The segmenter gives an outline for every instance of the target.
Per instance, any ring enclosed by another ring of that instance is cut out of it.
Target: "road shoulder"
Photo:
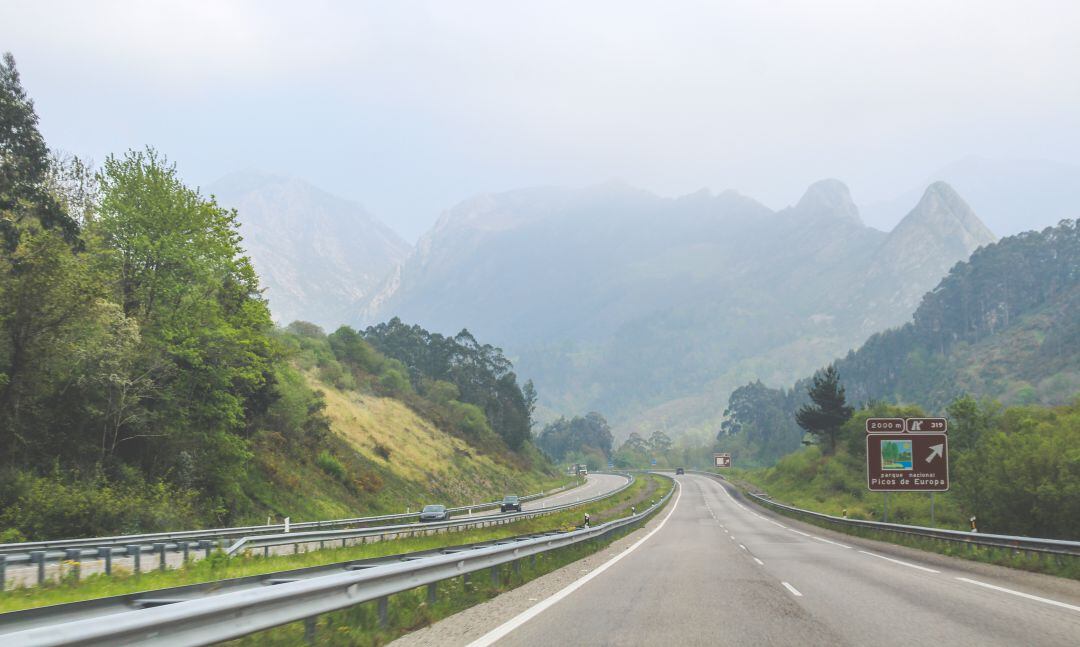
[[[617,540],[602,550],[535,579],[519,587],[418,630],[405,635],[390,644],[396,647],[431,646],[462,646],[468,644],[571,584],[626,550],[659,524],[665,517],[665,510],[655,515],[642,527]]]

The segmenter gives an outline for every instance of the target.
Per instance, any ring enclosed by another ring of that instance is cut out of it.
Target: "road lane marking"
[[[812,537],[810,534],[791,528],[788,529],[791,530],[791,531],[798,534],[809,538]]]
[[[760,566],[764,566],[764,562],[758,558],[757,557],[753,557],[754,561]]]
[[[782,585],[790,591],[794,596],[799,597],[804,596],[797,589],[787,582],[782,582]]]
[[[744,550],[747,550],[746,546],[742,544],[739,544],[740,548]]]
[[[851,547],[847,545],[834,541],[823,538],[816,536],[810,536],[815,540],[834,545],[847,549],[850,549]]]
[[[965,582],[994,590],[1036,601],[1080,612],[1080,606],[1073,605],[1046,598],[1041,597],[986,583],[962,577],[958,577],[955,579]]]
[[[655,528],[625,550],[587,574],[554,594],[545,600],[529,608],[471,643],[466,647],[488,647],[572,593],[589,581],[602,573],[638,548],[663,528],[676,510],[682,494],[682,486],[679,484],[675,499],[669,512]]]
[[[937,574],[941,572],[927,567],[926,567],[895,559],[874,553],[862,550],[857,552],[867,555],[875,557],[894,563],[926,572]]]

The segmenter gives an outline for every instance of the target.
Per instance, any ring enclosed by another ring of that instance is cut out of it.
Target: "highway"
[[[734,498],[717,480],[697,475],[679,476],[679,497],[643,530],[632,534],[587,570],[574,563],[562,570],[573,573],[573,582],[511,609],[499,601],[513,591],[471,610],[470,625],[463,631],[456,616],[435,624],[402,644],[541,645],[593,644],[602,645],[1071,645],[1080,644],[1080,583],[941,556],[839,534],[778,516]]]
[[[610,474],[590,474],[583,485],[530,501],[523,502],[522,507],[523,511],[538,510],[555,505],[565,504],[610,492],[625,484],[628,480],[622,476]],[[7,589],[19,586],[30,586],[36,584],[37,565],[24,565],[20,566],[8,565],[6,571]],[[99,559],[84,558],[80,566],[81,574],[87,576],[104,571],[104,561]],[[50,562],[45,569],[46,577],[51,580],[58,578],[62,567],[58,562]],[[182,555],[170,551],[166,556],[166,562],[169,568],[176,568],[182,565]],[[158,557],[144,554],[142,560],[144,570],[157,569]],[[132,559],[118,556],[113,559],[114,568],[132,569]],[[500,510],[495,508],[472,512],[471,517],[482,517],[500,514]],[[288,554],[293,552],[293,546],[282,546],[269,549],[271,554]],[[199,551],[192,551],[189,557],[194,560],[202,558],[203,553]],[[451,519],[462,519],[470,515],[458,513]]]

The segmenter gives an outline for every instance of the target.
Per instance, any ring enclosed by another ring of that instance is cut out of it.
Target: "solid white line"
[[[787,582],[782,582],[782,585],[790,591],[794,596],[798,597],[802,597],[802,594],[790,584]]]
[[[764,566],[764,564],[759,558],[755,557],[753,558],[756,563],[761,566]]]
[[[791,528],[788,529],[791,530],[791,531],[798,534],[809,538],[812,537],[810,534]]]
[[[926,567],[895,559],[863,550],[857,551],[866,555],[872,556],[894,563],[908,567],[931,573],[938,574],[941,572],[927,567]]]
[[[650,532],[622,552],[584,576],[554,594],[545,600],[531,607],[484,635],[469,644],[468,647],[486,647],[493,644],[530,620],[560,601],[631,553],[663,528],[675,511],[681,497],[682,484],[679,484],[675,499],[669,512],[659,524]]]
[[[851,548],[850,546],[837,542],[816,536],[810,536],[815,540],[834,545],[847,549]]]
[[[1077,606],[1017,591],[994,585],[962,577],[958,577],[956,579],[962,581],[1002,592],[1007,593],[1028,599],[1080,612],[1080,606]]]

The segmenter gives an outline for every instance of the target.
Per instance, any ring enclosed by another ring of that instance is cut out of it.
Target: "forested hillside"
[[[1065,220],[1055,227],[1010,237],[976,251],[968,262],[958,263],[933,291],[924,296],[910,323],[872,336],[863,346],[835,362],[850,401],[857,403],[883,402],[916,405],[940,415],[956,398],[966,394],[1009,404],[1063,405],[1072,402],[1080,391],[1080,227],[1077,220]],[[810,378],[804,378],[790,390],[770,388],[757,381],[734,391],[729,401],[729,417],[721,433],[721,442],[754,463],[768,463],[799,447],[802,432],[794,422],[794,412],[805,400]]]
[[[862,347],[836,362],[852,399],[861,403],[873,400],[916,403],[938,412],[961,393],[998,399],[1007,404],[1065,404],[1080,391],[1080,227],[1077,220],[1065,220],[1055,227],[1009,237],[975,252],[969,262],[957,264],[933,291],[925,295],[910,324],[872,336]]]
[[[309,323],[276,330],[240,236],[236,213],[183,184],[176,166],[152,148],[108,157],[96,173],[77,160],[50,156],[10,54],[0,64],[0,445],[0,534],[8,538],[109,533],[264,520],[268,514],[298,518],[389,509],[417,501],[421,492],[464,499],[539,484],[549,466],[529,442],[529,405],[503,357],[470,339],[461,342],[484,353],[462,376],[416,371],[372,348],[357,332],[344,328],[328,336]],[[421,455],[398,444],[419,439],[438,447]],[[355,422],[374,410],[386,418],[366,427]]]

